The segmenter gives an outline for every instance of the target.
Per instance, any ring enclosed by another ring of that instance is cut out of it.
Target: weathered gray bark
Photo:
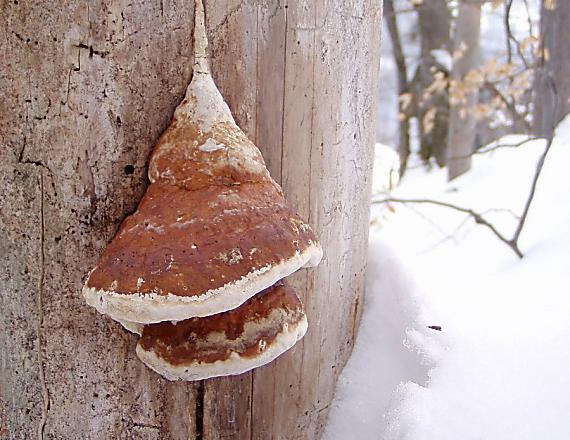
[[[557,0],[553,11],[542,6],[541,17],[541,28],[542,44],[548,56],[542,56],[537,67],[534,91],[534,131],[536,135],[547,137],[551,135],[553,127],[570,111],[570,45],[566,36],[567,29],[570,24],[570,2],[566,0]]]
[[[478,89],[467,93],[466,101],[451,106],[451,112],[447,153],[448,178],[450,180],[468,171],[471,166],[471,157],[474,147],[477,121],[473,110],[478,101]],[[462,0],[459,4],[459,9],[455,32],[454,43],[456,49],[464,45],[465,49],[462,56],[453,64],[452,79],[462,81],[469,72],[479,66],[479,60],[481,1],[475,0]]]
[[[301,345],[269,366],[235,378],[215,379],[196,384],[167,382],[141,364],[134,354],[135,337],[85,305],[80,294],[83,279],[125,216],[134,210],[146,187],[146,165],[152,145],[167,124],[191,77],[193,3],[162,1],[153,3],[112,0],[105,2],[3,2],[0,6],[0,86],[4,94],[0,104],[0,178],[1,182],[0,217],[2,262],[0,275],[0,438],[115,439],[317,438],[322,430],[337,377],[351,350],[360,311],[365,266],[375,101],[379,48],[380,4],[372,0],[301,3],[277,1],[206,1],[207,26],[212,48],[214,76],[242,128],[261,146],[273,176],[282,183],[289,198],[320,235],[326,257],[317,270],[297,274],[293,281],[304,297],[311,328]]]
[[[414,78],[413,85],[416,107],[416,114],[420,123],[420,156],[425,162],[433,157],[441,168],[446,164],[446,151],[449,121],[449,98],[446,90],[441,91],[426,99],[423,92],[434,82],[434,72],[440,70],[444,67],[438,64],[432,50],[451,50],[450,31],[451,19],[446,0],[429,0],[422,3],[417,7],[421,41],[421,57]],[[431,130],[426,130],[422,123],[427,112],[433,108],[437,109]]]

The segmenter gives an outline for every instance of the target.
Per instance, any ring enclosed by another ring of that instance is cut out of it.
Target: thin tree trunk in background
[[[554,125],[561,121],[566,114],[570,112],[570,46],[566,32],[570,24],[570,0],[557,0],[554,4],[554,9],[546,8],[544,0],[541,11],[541,29],[542,43],[544,50],[537,67],[534,91],[534,131],[537,136],[550,137]]]
[[[478,101],[478,90],[467,93],[466,101],[451,106],[451,113],[447,156],[448,174],[449,181],[469,170],[471,166],[471,155],[474,148],[476,132],[476,119],[473,109]],[[464,47],[463,55],[455,61],[452,73],[452,80],[462,81],[471,70],[479,68],[479,60],[480,30],[481,2],[473,0],[462,0],[459,4],[459,9],[454,40],[455,50]]]
[[[421,43],[421,59],[414,77],[414,85],[413,89],[416,105],[416,110],[420,128],[420,155],[425,162],[434,157],[439,166],[445,166],[449,119],[449,102],[448,95],[446,90],[436,93],[428,99],[424,99],[424,91],[434,82],[434,73],[444,67],[439,65],[433,54],[433,50],[444,50],[449,51],[451,47],[450,38],[450,25],[451,19],[446,0],[428,0],[417,6]],[[436,109],[433,126],[430,130],[426,130],[422,123],[426,114],[431,109]]]
[[[384,0],[384,9],[385,17],[392,44],[392,50],[395,63],[397,68],[398,92],[399,96],[410,92],[407,74],[407,67],[399,31],[395,9],[393,0]],[[409,118],[406,117],[400,120],[399,127],[399,138],[398,151],[400,158],[400,173],[402,176],[405,171],[410,152]]]
[[[214,76],[241,127],[259,144],[274,178],[281,183],[289,199],[318,232],[326,255],[318,268],[296,274],[292,280],[305,302],[311,328],[301,344],[272,364],[240,376],[193,383],[168,382],[144,366],[135,356],[136,337],[85,304],[80,293],[83,280],[125,216],[134,210],[146,187],[146,166],[151,148],[168,123],[191,77],[193,2],[55,2],[40,0],[36,2],[3,2],[0,6],[0,86],[5,95],[0,102],[0,177],[3,192],[0,201],[1,254],[0,279],[0,438],[109,439],[317,439],[321,434],[338,376],[351,350],[360,314],[364,282],[379,59],[380,6],[375,0],[309,2],[206,0],[207,27],[212,49]]]

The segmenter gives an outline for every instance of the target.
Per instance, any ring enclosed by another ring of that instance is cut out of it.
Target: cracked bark
[[[104,3],[4,2],[0,7],[0,50],[10,57],[0,57],[0,85],[6,94],[0,105],[0,182],[3,192],[0,202],[0,438],[219,439],[318,438],[325,422],[335,382],[350,351],[361,307],[354,307],[363,292],[372,152],[380,18],[379,4],[371,0],[360,0],[350,6],[339,0],[325,8],[320,0],[306,6],[280,1],[206,0],[207,30],[211,43],[213,74],[241,127],[260,145],[273,176],[281,182],[290,200],[320,234],[327,255],[318,270],[296,274],[292,281],[304,297],[312,327],[302,344],[273,364],[238,377],[214,379],[199,384],[169,383],[142,365],[134,354],[135,337],[85,305],[79,293],[85,276],[125,216],[134,210],[146,187],[146,165],[152,145],[168,123],[191,77],[193,4],[145,3],[116,0]]]
[[[40,188],[40,254],[40,272],[38,282],[38,297],[37,301],[38,311],[38,326],[37,333],[38,345],[37,349],[38,357],[39,376],[41,388],[41,392],[43,403],[42,411],[37,436],[39,440],[44,439],[44,430],[47,419],[50,406],[50,401],[49,392],[45,377],[42,347],[44,338],[42,334],[43,328],[43,298],[45,270],[45,223],[44,200],[44,183],[43,170],[40,170],[39,176]]]

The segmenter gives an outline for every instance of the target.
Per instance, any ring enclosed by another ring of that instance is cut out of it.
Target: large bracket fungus
[[[238,126],[212,78],[209,67],[203,5],[201,0],[196,0],[193,77],[170,125],[161,136],[152,153],[148,173],[151,182],[135,213],[127,217],[89,275],[82,292],[87,303],[142,336],[136,351],[145,363],[169,379],[193,380],[220,375],[237,374],[268,362],[289,348],[306,332],[306,320],[300,301],[291,289],[275,283],[302,267],[317,266],[323,253],[310,226],[299,217],[285,199],[280,187],[270,176],[259,150]],[[268,344],[264,350],[256,351],[262,344]]]

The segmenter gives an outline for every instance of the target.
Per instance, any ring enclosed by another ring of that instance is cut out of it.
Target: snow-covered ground
[[[498,440],[570,440],[570,290],[568,280],[570,272],[570,205],[569,201],[570,117],[561,125],[539,182],[537,194],[521,238],[522,261],[488,230],[462,214],[438,206],[390,204],[374,205],[370,241],[369,273],[363,318],[353,354],[339,381],[325,439]],[[503,148],[475,158],[472,171],[448,185],[444,171],[427,172],[420,168],[412,169],[392,195],[401,198],[427,198],[446,201],[482,212],[508,236],[512,233],[528,193],[533,171],[545,145],[544,141],[532,141],[517,148]],[[521,139],[511,136],[499,142],[515,143]],[[441,326],[440,332],[427,326]]]

